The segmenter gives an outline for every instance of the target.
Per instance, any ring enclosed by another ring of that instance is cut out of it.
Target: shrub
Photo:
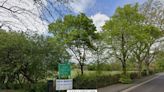
[[[119,78],[119,82],[124,83],[122,84],[127,84],[132,83],[132,79],[131,79],[129,74],[125,75],[121,75],[120,80]]]
[[[118,81],[120,77],[120,74],[111,75],[109,74],[110,75],[99,74],[99,75],[95,73],[96,74],[85,75],[81,76],[77,76],[76,79],[75,77],[73,81],[75,82],[73,84],[74,88],[79,89],[91,89],[98,88],[114,84],[119,83],[119,81]]]
[[[146,70],[143,70],[141,73],[143,77],[146,76],[147,76]]]
[[[149,70],[149,74],[151,75],[155,73],[157,73],[157,71],[153,70]]]
[[[47,85],[46,87],[47,84],[44,82],[41,82],[31,85],[31,88],[26,90],[30,90],[27,92],[45,92],[46,90]]]
[[[93,73],[81,76],[81,75],[78,76],[73,79],[73,88],[78,89],[92,89],[99,88],[107,86],[114,84],[121,83],[119,82],[126,84],[132,83],[132,79],[133,80],[138,78],[138,76],[137,72],[132,72],[128,73],[125,77],[125,75],[117,74],[112,75],[110,74],[105,74]]]
[[[132,79],[137,79],[138,77],[138,73],[136,72],[132,72],[130,73],[129,74],[131,79],[134,80]]]

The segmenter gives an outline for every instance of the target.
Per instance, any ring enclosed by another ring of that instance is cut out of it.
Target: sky
[[[72,3],[73,10],[76,12],[83,12],[87,14],[89,16],[93,15],[97,13],[100,13],[105,14],[109,16],[112,16],[115,11],[117,7],[121,6],[122,7],[126,4],[133,4],[137,3],[142,4],[146,1],[148,0],[76,0],[76,1]]]
[[[85,13],[86,11],[87,15],[92,15],[97,13],[98,12],[103,13],[101,14],[105,14],[109,16],[112,16],[115,11],[117,7],[121,6],[121,7],[125,5],[126,4],[135,4],[136,2],[141,4],[147,0],[91,0],[89,1],[94,2],[93,6],[92,7],[87,9],[86,7]]]
[[[47,28],[48,23],[47,22],[42,20],[40,17],[40,13],[37,11],[40,11],[34,4],[33,0],[6,0],[8,1],[4,0],[0,0],[0,5],[2,5],[3,4],[3,7],[10,8],[12,9],[10,10],[17,11],[17,12],[13,13],[15,12],[10,12],[10,11],[4,8],[0,8],[0,25],[3,25],[2,29],[8,30],[12,29],[10,30],[17,31],[22,31],[31,33],[35,33],[33,32],[40,34],[47,34],[47,32],[48,26]],[[5,2],[4,5],[3,3],[4,2]]]
[[[97,28],[98,32],[101,31],[101,26],[104,25],[105,21],[109,20],[110,18],[114,13],[117,7],[121,7],[125,5],[126,4],[135,4],[137,1],[140,5],[141,4],[148,0],[74,0],[68,4],[71,8],[71,12],[67,11],[66,13],[66,8],[62,8],[64,7],[57,4],[59,3],[55,3],[54,7],[52,7],[49,5],[51,4],[46,2],[47,0],[41,0],[45,2],[42,2],[46,5],[46,8],[50,10],[55,18],[49,17],[50,16],[48,12],[40,10],[39,11],[36,5],[35,5],[33,0],[8,0],[4,5],[4,6],[9,8],[10,7],[16,6],[15,9],[20,8],[18,7],[28,10],[20,13],[14,13],[14,14],[2,8],[0,8],[0,26],[3,22],[4,23],[6,27],[2,27],[7,30],[9,25],[12,30],[13,30],[32,31],[37,32],[40,34],[48,34],[48,25],[56,20],[59,16],[58,12],[55,12],[53,8],[56,7],[60,6],[60,9],[62,10],[57,10],[61,13],[66,14],[72,13],[70,14],[77,14],[81,12],[85,13],[89,18],[93,20],[93,22]],[[46,18],[41,18],[40,14],[42,15],[46,15]],[[0,0],[0,4],[4,4],[2,3],[6,0]],[[48,0],[54,2],[58,0]],[[42,11],[43,14],[41,14]]]
[[[93,22],[97,28],[98,31],[102,31],[101,28],[105,23],[105,21],[109,20],[110,18],[114,13],[117,8],[118,7],[122,7],[127,4],[133,4],[137,3],[142,4],[148,0],[77,0],[71,4],[71,8],[72,7],[74,12],[77,13],[82,12],[84,13],[93,20]]]

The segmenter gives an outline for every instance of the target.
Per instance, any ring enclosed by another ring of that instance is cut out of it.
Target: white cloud
[[[33,0],[8,0],[3,6],[7,8],[9,8],[14,11],[18,11],[16,12],[12,12],[4,8],[0,8],[0,25],[4,24],[2,28],[7,30],[10,29],[17,31],[22,31],[27,32],[27,31],[31,32],[35,32],[41,34],[46,34],[47,32],[48,27],[47,29],[48,22],[47,24],[47,22],[42,20],[40,17],[41,10],[37,10],[40,9],[39,6],[35,5]],[[2,3],[6,0],[1,0],[0,3]],[[46,2],[43,3],[46,5]],[[45,0],[41,0],[43,1]]]
[[[72,9],[75,13],[84,12],[85,12],[86,9],[93,6],[95,4],[95,0],[74,0],[74,1],[70,3],[70,5],[72,8]]]
[[[102,31],[102,27],[105,23],[108,19],[109,21],[109,17],[107,15],[100,13],[98,13],[96,14],[92,16],[91,15],[91,19],[92,19],[94,24],[95,24],[96,27],[98,32],[101,32]]]

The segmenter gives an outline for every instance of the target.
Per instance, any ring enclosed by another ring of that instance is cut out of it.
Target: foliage
[[[32,84],[36,84],[37,82],[45,80],[47,77],[49,69],[50,70],[49,65],[50,67],[51,62],[54,62],[54,59],[53,61],[51,57],[54,54],[49,52],[53,49],[51,47],[50,49],[47,43],[47,39],[42,37],[42,36],[35,35],[35,39],[34,37],[29,37],[23,33],[9,32],[3,31],[5,30],[0,30],[0,74],[0,79],[1,87],[9,89],[10,88],[14,88],[16,89],[21,88],[28,87]],[[28,86],[24,86],[27,84],[28,84]]]
[[[135,45],[133,46],[134,48],[132,51],[133,54],[136,62],[138,65],[139,76],[141,77],[141,73],[143,68],[142,69],[142,65],[144,62],[147,68],[147,71],[149,71],[149,66],[152,61],[154,58],[154,56],[156,52],[156,47],[153,51],[153,53],[150,53],[151,49],[152,50],[151,48],[154,43],[156,43],[156,40],[160,38],[161,36],[162,38],[162,34],[161,31],[157,28],[151,25],[146,25],[141,24],[137,25],[141,27],[138,27],[133,35],[134,37],[134,43]]]
[[[155,9],[151,11],[151,4],[146,7],[147,11],[143,11],[139,12],[138,4],[134,5],[129,5],[129,4],[122,7],[118,7],[114,15],[107,21],[103,27],[104,32],[96,33],[96,28],[92,20],[82,13],[77,15],[67,15],[62,19],[58,19],[53,23],[49,24],[49,32],[54,35],[50,36],[44,36],[36,34],[30,35],[23,32],[13,32],[11,31],[7,32],[4,30],[0,29],[0,84],[1,84],[0,88],[5,89],[26,89],[31,92],[44,92],[46,88],[46,84],[45,82],[47,78],[54,77],[53,70],[57,71],[57,64],[69,61],[71,58],[75,58],[78,62],[81,70],[81,75],[76,76],[74,79],[74,88],[97,88],[106,86],[121,82],[122,83],[131,83],[135,79],[139,77],[148,75],[147,73],[153,74],[155,72],[150,70],[149,68],[152,62],[157,65],[158,69],[162,72],[164,70],[163,55],[162,48],[159,49],[155,47],[153,48],[154,44],[159,43],[160,39],[163,35],[163,21],[161,16],[163,12],[161,12]],[[93,64],[86,64],[87,59],[90,54],[95,56],[91,58],[95,61]],[[84,65],[87,65],[88,70],[92,70],[92,73],[86,74],[83,75]],[[107,71],[115,72],[121,70],[120,67],[122,65],[123,76],[121,73],[113,74]],[[72,63],[73,68],[76,69],[79,67],[74,63]],[[132,68],[135,72],[127,72],[127,69],[132,70]],[[156,15],[155,18],[152,18],[153,14],[159,14],[159,16]],[[146,69],[143,72],[143,64],[145,64]],[[0,7],[7,9],[3,6],[7,1]],[[101,72],[98,71],[105,71],[105,73]],[[15,13],[9,9],[10,12]],[[150,17],[148,14],[150,10]],[[4,26],[3,23],[0,28]],[[139,70],[136,72],[136,68]],[[161,6],[158,8],[162,9]],[[119,61],[120,63],[116,62]]]
[[[74,81],[73,86],[76,89],[92,89],[99,88],[107,86],[118,83],[132,83],[133,81],[134,80],[138,78],[137,75],[138,75],[137,72],[128,72],[128,74],[127,74],[128,76],[125,76],[120,73],[112,74],[111,73],[107,74],[101,73],[101,74],[96,72],[95,73],[87,74],[82,75],[84,76],[80,76],[80,75],[74,78],[73,83]]]
[[[132,81],[129,75],[121,75],[120,80],[119,78],[119,82],[124,83],[122,84],[127,84],[132,83]]]
[[[123,71],[124,71],[124,74],[126,74],[127,62],[129,59],[130,58],[134,58],[136,63],[137,63],[138,67],[139,74],[137,75],[141,76],[142,68],[143,65],[141,64],[145,63],[147,66],[147,71],[149,70],[149,66],[153,59],[155,52],[155,49],[153,54],[150,53],[152,45],[157,42],[155,41],[161,37],[162,37],[162,33],[158,28],[154,26],[149,24],[145,24],[145,20],[146,20],[145,16],[139,13],[138,5],[137,4],[133,6],[131,5],[126,5],[122,8],[118,7],[115,13],[112,17],[103,27],[105,32],[103,33],[105,38],[104,40],[107,44],[111,46],[111,50],[112,50],[115,57],[121,62]]]
[[[94,74],[79,76],[78,75],[75,79],[74,77],[74,85],[73,83],[74,88],[79,89],[79,88],[82,89],[80,88],[86,89],[90,89],[103,87],[117,83],[118,83],[119,78],[120,74],[112,75],[109,74],[109,75],[98,74],[94,73]]]
[[[158,70],[162,72],[164,71],[164,56],[163,58],[164,52],[162,51],[160,51],[155,58],[157,67],[157,71]]]
[[[100,68],[99,66],[99,71],[120,71],[121,70],[121,66],[118,62],[115,62],[111,63],[103,63],[99,64]],[[90,70],[97,70],[97,64],[89,64],[88,66],[87,64],[87,69]]]
[[[76,59],[79,63],[81,70],[81,74],[83,74],[83,67],[85,63],[86,59],[86,55],[87,51],[91,48],[93,48],[93,46],[91,42],[91,40],[95,38],[96,36],[94,32],[96,31],[96,27],[93,25],[92,20],[88,18],[85,14],[82,13],[76,16],[72,15],[66,15],[63,20],[61,19],[59,19],[55,22],[50,24],[49,26],[49,30],[54,36],[52,40],[63,47],[63,49],[67,49],[71,55],[75,56]]]
[[[138,6],[137,4],[133,6],[131,5],[125,5],[123,8],[119,7],[117,9],[115,13],[111,18],[110,20],[106,22],[106,23],[103,27],[104,31],[103,36],[105,37],[104,41],[109,45],[110,45],[113,52],[116,58],[121,62],[123,71],[124,71],[124,74],[126,74],[127,61],[131,53],[130,52],[131,48],[132,50],[133,42],[133,38],[132,34],[133,34],[135,29],[137,28],[136,23],[142,22],[144,18],[145,17],[138,13]]]
[[[30,89],[26,89],[29,90],[29,92],[45,92],[47,87],[47,84],[44,82],[39,82],[39,83],[31,85],[31,88]]]

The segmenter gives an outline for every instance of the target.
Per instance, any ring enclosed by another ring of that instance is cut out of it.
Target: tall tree
[[[66,15],[63,20],[60,19],[56,21],[56,22],[49,25],[49,29],[54,35],[54,39],[59,41],[57,42],[62,45],[66,47],[64,48],[67,49],[70,54],[74,56],[74,58],[78,61],[80,66],[81,74],[83,74],[83,66],[85,65],[86,59],[86,54],[90,47],[91,49],[93,46],[91,42],[91,40],[95,38],[95,34],[96,28],[93,23],[91,19],[90,19],[84,14],[82,13],[76,16],[70,15]]]
[[[146,18],[144,22],[146,22],[143,24],[151,25],[159,28],[160,31],[163,31],[164,29],[164,10],[163,12],[164,6],[163,8],[164,2],[160,0],[148,0],[148,1],[144,3],[144,4],[140,6],[140,11]],[[158,31],[156,35],[156,36],[160,36],[154,38],[154,35],[156,34],[151,34],[150,38],[151,36],[153,39],[151,39],[151,41],[148,46],[150,46],[147,49],[147,51],[150,51],[150,48],[154,47],[153,46],[153,44],[157,44],[159,45],[154,48],[156,49],[153,49],[153,53],[151,53],[147,52],[146,60],[144,60],[145,62],[145,66],[147,67],[146,71],[147,69],[147,74],[149,74],[149,66],[154,59],[159,49],[159,47],[161,44],[162,41],[163,43],[163,39],[161,39],[159,37],[161,37],[162,38],[162,36],[163,33],[160,34],[162,35],[157,35],[159,33]],[[157,41],[157,38],[159,39]]]
[[[154,48],[153,50],[151,49],[154,43],[156,43],[157,39],[159,39],[162,35],[160,30],[159,32],[159,29],[153,26],[149,25],[144,25],[142,22],[141,25],[136,28],[139,29],[135,31],[133,37],[134,35],[134,42],[136,44],[132,47],[134,47],[132,51],[133,54],[135,58],[138,65],[138,72],[139,70],[138,74],[140,78],[141,77],[141,73],[143,68],[142,67],[144,62],[145,64],[148,72],[149,68],[149,66],[155,54],[156,50]],[[150,53],[153,51],[154,54]]]
[[[136,27],[136,23],[142,22],[144,18],[145,17],[138,13],[138,6],[137,4],[133,6],[131,5],[125,5],[122,9],[121,7],[117,8],[116,12],[115,13],[111,18],[109,21],[108,20],[104,26],[103,25],[104,32],[105,42],[111,46],[116,58],[120,61],[122,65],[123,72],[126,76],[127,59],[131,54],[130,50],[131,51],[133,44],[134,44],[132,39],[135,38],[132,35]]]

